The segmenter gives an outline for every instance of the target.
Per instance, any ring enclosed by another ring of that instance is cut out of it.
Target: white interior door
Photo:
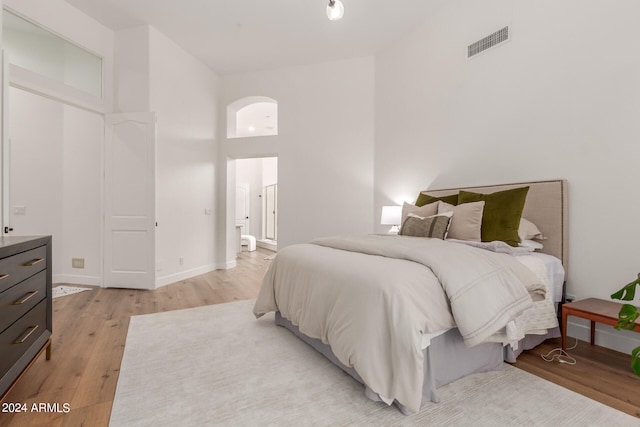
[[[251,234],[250,231],[250,188],[249,184],[238,184],[236,188],[236,225],[242,225],[242,234],[247,235]]]
[[[56,245],[56,254],[60,254],[59,249],[63,247],[63,233],[64,175],[65,171],[64,114],[65,106],[60,102],[16,88],[11,87],[8,92],[11,115],[8,121],[8,137],[5,144],[7,162],[5,166],[7,187],[5,192],[6,196],[5,231],[18,235],[51,235]],[[58,275],[60,265],[54,262],[53,271]],[[102,133],[102,126],[98,131]]]
[[[119,287],[141,289],[155,289],[155,231],[156,133],[155,113],[124,113],[106,115],[105,132],[105,220],[104,283],[106,287]]]

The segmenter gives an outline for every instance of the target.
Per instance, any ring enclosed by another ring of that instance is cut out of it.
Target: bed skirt
[[[541,335],[526,335],[522,340],[518,342],[518,347],[516,351],[510,346],[504,346],[504,361],[510,363],[515,363],[518,356],[525,350],[529,350],[534,348],[546,340],[552,338],[556,338],[561,336],[560,329],[559,327],[555,327],[547,332],[547,334]]]
[[[431,344],[424,351],[424,377],[422,397],[422,403],[439,401],[437,389],[462,377],[475,373],[501,370],[503,365],[503,346],[499,343],[491,343],[481,344],[471,348],[466,347],[460,334],[457,329],[452,329],[431,340]],[[339,361],[333,353],[329,345],[325,344],[319,339],[311,338],[300,332],[297,326],[293,325],[289,320],[281,316],[280,312],[276,312],[275,319],[276,324],[289,330],[299,338],[321,353],[333,363],[366,387],[365,393],[371,400],[381,400],[374,392],[369,389],[354,368],[346,366]],[[411,413],[399,403],[395,402],[403,414]]]

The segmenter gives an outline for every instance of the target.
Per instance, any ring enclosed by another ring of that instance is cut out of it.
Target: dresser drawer
[[[0,294],[0,333],[3,331],[23,315],[45,298],[47,293],[46,272],[42,271]]]
[[[0,335],[0,366],[0,377],[2,377],[12,366],[27,350],[37,339],[41,335],[46,332],[47,328],[46,322],[47,318],[46,308],[48,302],[44,300],[37,305],[3,332]]]
[[[46,268],[47,264],[46,253],[47,255],[46,247],[42,246],[31,250],[19,253],[15,255],[0,259],[0,293],[25,279]]]

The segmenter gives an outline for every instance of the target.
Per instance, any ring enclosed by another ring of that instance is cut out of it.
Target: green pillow
[[[418,197],[414,205],[420,207],[432,203],[439,201],[443,201],[452,205],[458,205],[458,194],[448,195],[449,196],[436,197],[428,195],[423,193],[419,193]]]
[[[464,191],[460,191],[458,199],[459,204],[481,201],[485,202],[482,221],[481,232],[481,237],[483,242],[495,241],[496,240],[503,241],[512,246],[518,247],[518,230],[529,186],[497,192],[489,194],[483,194]]]

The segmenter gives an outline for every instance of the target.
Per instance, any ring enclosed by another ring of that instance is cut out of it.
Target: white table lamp
[[[402,206],[382,206],[381,223],[383,225],[392,225],[388,232],[397,234],[399,231],[399,227],[401,220],[402,210]]]

